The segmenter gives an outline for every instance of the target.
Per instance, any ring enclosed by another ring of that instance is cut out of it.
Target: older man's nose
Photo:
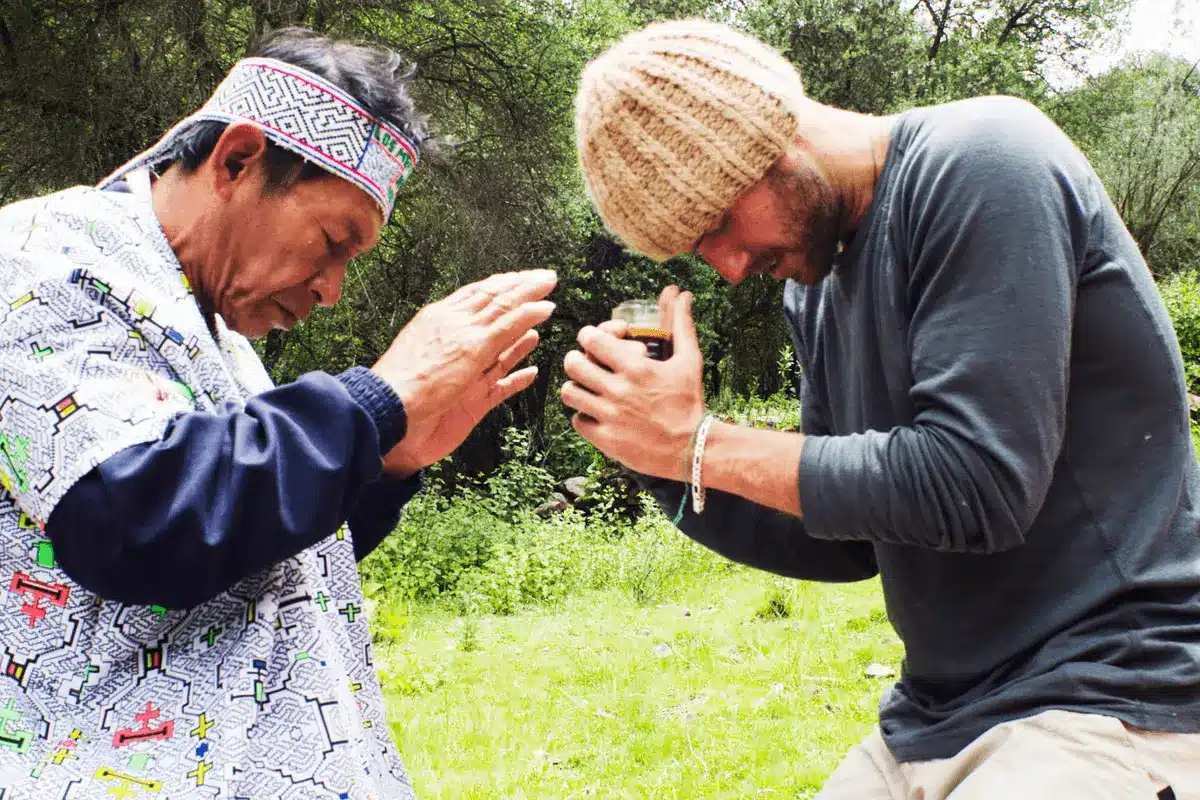
[[[321,306],[329,307],[333,306],[339,301],[341,292],[340,284],[329,284],[318,293],[317,301]]]
[[[327,307],[335,305],[340,299],[345,268],[323,272],[313,282],[310,287],[314,296],[314,300],[317,304]]]

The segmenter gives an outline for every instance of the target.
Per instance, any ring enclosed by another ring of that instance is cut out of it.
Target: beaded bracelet
[[[710,426],[717,416],[713,414],[706,414],[699,426],[696,433],[695,448],[693,452],[691,475],[693,503],[693,512],[698,515],[703,512],[705,501],[705,491],[702,480],[702,469],[704,449]]]
[[[684,487],[679,506],[673,519],[672,523],[677,526],[683,517],[689,492],[691,458],[700,426],[703,424],[703,416],[701,421],[694,427],[689,439],[688,443],[683,452],[683,479]]]

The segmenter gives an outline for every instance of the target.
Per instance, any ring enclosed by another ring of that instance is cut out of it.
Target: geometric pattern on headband
[[[419,147],[392,126],[374,118],[347,93],[321,77],[299,67],[273,59],[251,58],[238,61],[202,108],[179,123],[155,145],[114,172],[100,186],[107,185],[136,168],[159,161],[170,153],[179,134],[191,123],[201,120],[248,123],[260,128],[276,144],[359,186],[381,206],[385,220],[390,217],[398,187],[406,181],[419,160]]]

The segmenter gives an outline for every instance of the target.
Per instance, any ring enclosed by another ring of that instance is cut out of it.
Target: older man
[[[403,503],[420,487],[420,469],[452,451],[489,409],[531,383],[535,369],[510,370],[537,344],[533,326],[549,317],[554,274],[544,271],[492,276],[420,311],[374,368],[308,375],[275,388],[245,338],[303,320],[314,304],[336,303],[348,260],[374,247],[399,187],[417,165],[426,130],[406,94],[398,57],[293,30],[269,36],[255,56],[238,63],[205,106],[96,188],[77,188],[6,207],[0,214],[0,561],[4,566],[0,644],[0,793],[4,800],[101,797],[402,798],[413,792],[389,737],[355,565],[393,528]]]
[[[691,495],[680,524],[685,533],[736,560],[797,578],[844,582],[881,575],[888,612],[907,649],[901,681],[882,699],[880,729],[854,750],[825,786],[822,798],[1136,798],[1200,796],[1200,472],[1190,436],[1183,367],[1170,322],[1142,258],[1088,161],[1037,108],[1010,98],[981,98],[879,118],[826,107],[805,97],[795,68],[766,46],[719,24],[685,22],[654,25],[629,36],[587,67],[577,99],[578,145],[586,183],[605,222],[633,248],[659,260],[694,251],[733,284],[755,274],[786,280],[784,311],[802,367],[803,432],[771,432],[728,424],[706,414],[690,296],[669,288],[661,299],[672,315],[676,354],[664,364],[646,359],[640,343],[620,340],[620,326],[582,330],[582,353],[568,355],[563,400],[579,411],[575,427],[602,450],[638,471],[671,514]]]

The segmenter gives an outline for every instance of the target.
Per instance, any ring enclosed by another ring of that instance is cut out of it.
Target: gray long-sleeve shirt
[[[881,575],[889,616],[906,647],[902,678],[881,704],[881,732],[901,761],[948,757],[995,724],[1054,708],[1109,714],[1143,729],[1200,732],[1200,469],[1190,437],[1183,366],[1171,323],[1140,253],[1084,155],[1035,107],[1010,98],[981,98],[908,112],[897,122],[868,216],[832,275],[816,287],[786,286],[785,309],[801,362],[804,444],[799,480],[802,520],[715,492],[702,518],[688,513],[680,527],[696,540],[742,563],[803,579],[854,580]],[[677,507],[681,485],[655,480],[648,484],[665,508]]]

